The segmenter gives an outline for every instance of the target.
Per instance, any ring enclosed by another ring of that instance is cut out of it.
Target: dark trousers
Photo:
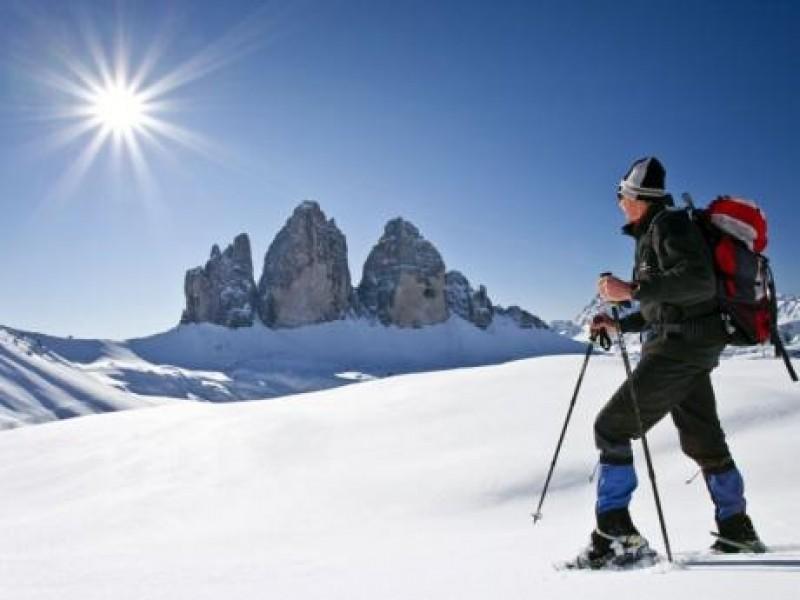
[[[659,354],[645,354],[633,371],[632,379],[641,414],[643,428],[645,433],[670,412],[679,433],[681,447],[684,453],[696,461],[706,474],[730,469],[733,463],[717,413],[714,392],[711,384],[709,368],[669,358]],[[626,380],[599,413],[595,422],[595,438],[602,464],[627,465],[633,462],[631,440],[639,437],[639,429],[632,403],[629,384]]]

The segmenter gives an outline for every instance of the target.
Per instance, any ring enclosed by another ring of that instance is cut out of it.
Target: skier
[[[631,520],[628,507],[637,482],[630,442],[640,434],[629,386],[634,385],[644,433],[669,413],[677,427],[683,452],[699,464],[714,505],[719,535],[711,550],[725,553],[766,551],[746,512],[743,481],[729,450],[717,414],[710,373],[716,367],[727,338],[716,299],[716,281],[711,255],[703,236],[686,211],[670,209],[673,199],[665,190],[665,167],[653,156],[635,161],[618,185],[617,200],[627,222],[622,231],[636,240],[635,264],[631,283],[612,276],[602,276],[597,284],[602,300],[615,303],[637,300],[641,310],[620,319],[622,332],[641,332],[643,344],[641,358],[630,379],[621,386],[597,415],[594,428],[600,462],[595,511],[597,528],[592,532],[589,547],[576,559],[577,567],[594,568],[631,563],[656,556]],[[592,332],[618,333],[613,319],[605,313],[593,318]]]

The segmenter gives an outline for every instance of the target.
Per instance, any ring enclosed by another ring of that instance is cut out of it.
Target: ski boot
[[[765,545],[759,538],[749,517],[744,513],[739,513],[717,522],[719,533],[711,532],[718,540],[710,547],[713,553],[764,553],[768,550]]]
[[[657,554],[650,548],[646,539],[641,536],[633,524],[627,509],[616,509],[611,511],[598,515],[598,526],[591,534],[589,546],[571,563],[567,564],[567,568],[576,569],[623,569],[636,566],[652,566],[657,561]]]

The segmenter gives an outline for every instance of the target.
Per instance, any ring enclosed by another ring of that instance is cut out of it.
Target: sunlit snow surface
[[[583,352],[583,345],[547,330],[519,328],[511,319],[500,317],[485,331],[455,316],[443,324],[416,329],[386,327],[361,320],[345,320],[300,328],[272,330],[259,325],[235,330],[208,324],[185,325],[150,337],[125,341],[64,339],[0,327],[0,428],[152,404],[160,397],[221,402],[272,397],[339,386],[397,374],[493,364],[531,356]]]
[[[528,359],[501,365],[398,376],[280,399],[222,404],[172,401],[163,406],[66,420],[0,432],[0,598],[77,600],[334,599],[477,599],[674,598],[736,599],[796,597],[800,573],[759,571],[691,572],[662,566],[624,573],[566,573],[553,570],[552,563],[573,556],[585,543],[592,525],[593,488],[587,481],[595,459],[591,438],[593,416],[623,378],[618,357],[592,358],[540,524],[533,528],[530,516],[545,476],[581,362],[579,354]],[[800,387],[790,383],[777,360],[726,360],[714,375],[722,417],[735,457],[746,478],[751,513],[766,543],[784,552],[800,552],[800,485],[795,458],[800,450]],[[682,456],[669,418],[652,432],[650,439],[674,551],[683,553],[702,549],[711,543],[712,509],[701,480],[685,485],[695,466]],[[662,547],[646,474],[638,455],[641,485],[632,507],[635,522],[656,547]]]

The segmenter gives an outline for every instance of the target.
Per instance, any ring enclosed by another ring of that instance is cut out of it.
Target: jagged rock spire
[[[494,308],[486,290],[485,286],[481,285],[477,291],[473,289],[467,278],[460,271],[448,271],[445,276],[447,305],[451,312],[483,329],[487,328],[492,322],[494,314]]]
[[[359,300],[364,311],[386,325],[396,325],[402,327],[417,327],[442,322],[449,316],[444,292],[445,282],[445,266],[441,256],[434,246],[422,237],[419,231],[413,224],[400,218],[387,222],[383,235],[370,253],[364,266],[362,279],[358,291]]]
[[[181,323],[209,322],[230,327],[248,326],[253,324],[255,313],[255,286],[249,237],[244,233],[237,236],[232,243],[222,253],[218,245],[213,245],[210,258],[204,267],[197,267],[186,272],[184,286],[186,306],[181,319]]]
[[[353,292],[348,264],[346,239],[333,220],[327,220],[318,203],[306,200],[299,205],[271,244],[265,256],[263,272],[258,287],[258,308],[262,321],[269,327],[294,327],[344,318],[352,306]]]

